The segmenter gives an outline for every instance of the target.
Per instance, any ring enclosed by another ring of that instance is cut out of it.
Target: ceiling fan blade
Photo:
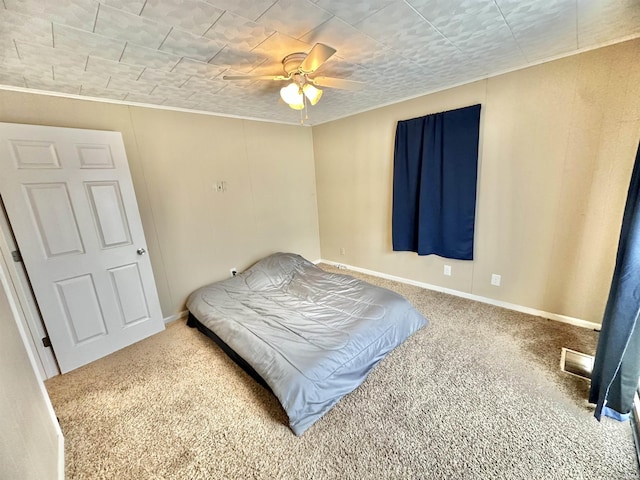
[[[336,50],[322,43],[316,43],[306,57],[299,67],[299,70],[305,73],[310,73],[314,72],[332,56],[336,53]]]
[[[273,80],[277,81],[288,80],[289,77],[281,75],[226,75],[222,76],[223,80]]]
[[[322,87],[334,88],[338,89],[351,90],[360,90],[365,87],[365,83],[357,81],[341,79],[331,77],[327,77],[319,76],[310,80],[316,85]]]

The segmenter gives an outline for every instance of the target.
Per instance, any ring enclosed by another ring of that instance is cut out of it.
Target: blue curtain
[[[640,312],[640,147],[639,145],[628,193],[619,242],[615,269],[599,338],[592,377],[590,396],[590,402],[596,404],[595,416],[599,421],[602,414],[620,420],[626,420],[631,410],[640,375],[640,327],[638,323]]]
[[[394,159],[392,227],[393,251],[412,251],[422,255],[434,254],[452,259],[473,260],[473,254],[480,112],[481,104],[398,122],[396,133]]]

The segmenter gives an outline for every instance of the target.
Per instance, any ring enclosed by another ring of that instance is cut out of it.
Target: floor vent
[[[573,375],[588,379],[590,379],[593,368],[594,358],[592,355],[588,355],[583,353],[571,350],[566,348],[562,348],[560,367],[562,371]]]

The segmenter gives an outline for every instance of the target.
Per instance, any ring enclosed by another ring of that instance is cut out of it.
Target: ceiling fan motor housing
[[[284,70],[287,75],[291,75],[296,72],[301,64],[307,56],[307,54],[302,52],[297,52],[286,56],[282,61],[283,66]]]

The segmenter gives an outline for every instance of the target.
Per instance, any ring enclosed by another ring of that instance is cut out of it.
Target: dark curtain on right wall
[[[393,251],[412,251],[422,255],[436,254],[443,257],[464,260],[473,260],[480,113],[481,104],[397,122],[394,159],[392,229]]]
[[[590,395],[590,402],[596,404],[595,416],[599,421],[602,414],[620,420],[626,420],[632,408],[634,396],[640,375],[640,327],[639,323],[640,309],[640,145],[636,157],[624,213],[614,273],[600,334],[592,376]]]

